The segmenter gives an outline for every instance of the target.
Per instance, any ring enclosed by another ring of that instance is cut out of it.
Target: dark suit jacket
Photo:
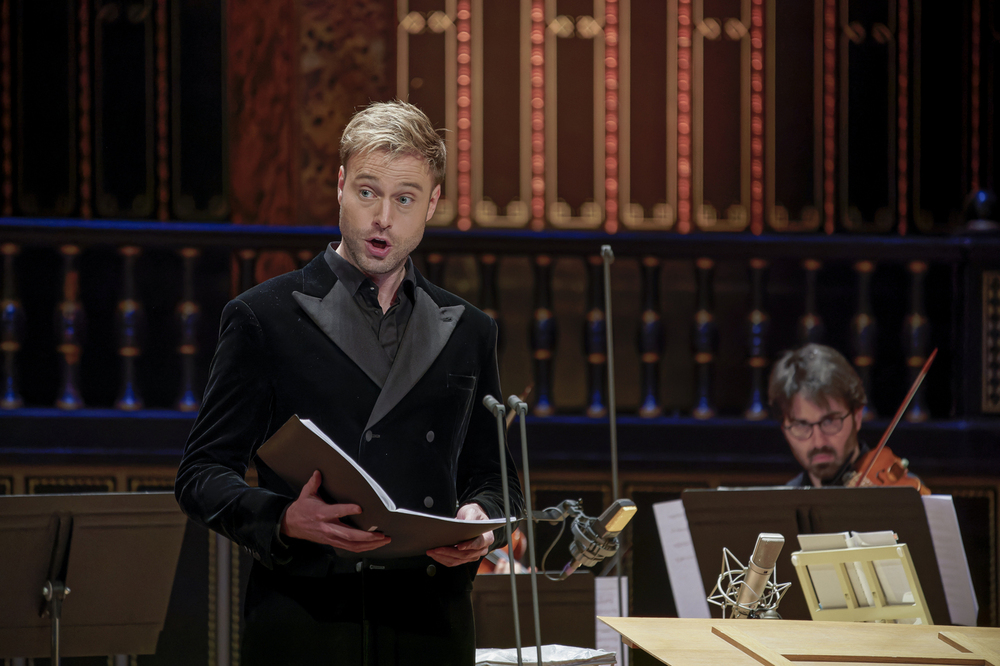
[[[495,417],[480,403],[487,393],[502,399],[495,353],[497,327],[489,316],[416,274],[415,303],[394,363],[390,365],[374,335],[345,335],[347,323],[336,314],[355,305],[347,289],[340,284],[321,254],[304,268],[265,282],[234,299],[224,308],[218,344],[202,406],[191,432],[174,487],[181,508],[193,519],[229,537],[275,573],[316,577],[343,570],[333,549],[294,539],[287,550],[275,541],[279,517],[297,494],[258,460],[259,487],[248,487],[243,478],[258,447],[293,415],[311,419],[381,484],[399,507],[452,517],[461,503],[478,502],[493,519],[504,515]],[[512,513],[521,513],[521,496],[513,463],[506,453],[511,482]]]

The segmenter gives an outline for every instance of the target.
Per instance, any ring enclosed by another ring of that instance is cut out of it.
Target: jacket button
[[[369,429],[367,432],[366,430],[364,437],[366,442],[370,442],[371,441],[373,437],[373,433]]]
[[[429,496],[425,497],[423,502],[425,507],[427,508],[431,508],[433,506],[434,502],[433,498]]]
[[[436,573],[436,569],[435,565],[432,564],[427,567],[426,572],[429,577],[433,577]]]
[[[429,443],[434,441],[435,437],[435,433],[431,430],[426,433],[426,441]]]

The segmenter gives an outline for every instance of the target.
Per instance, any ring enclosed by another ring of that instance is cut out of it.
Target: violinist
[[[853,470],[853,465],[869,448],[857,439],[867,398],[859,376],[844,356],[831,347],[815,344],[809,344],[796,350],[787,352],[774,364],[769,381],[769,399],[775,417],[781,420],[783,433],[803,471],[785,485],[791,486],[842,486]]]

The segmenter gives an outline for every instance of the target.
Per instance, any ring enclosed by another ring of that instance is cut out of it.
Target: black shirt
[[[397,292],[397,299],[384,314],[378,299],[379,288],[357,268],[336,252],[331,243],[326,250],[325,258],[331,269],[352,295],[355,303],[358,307],[356,313],[347,313],[347,317],[360,313],[357,324],[367,325],[374,333],[391,363],[394,359],[413,308],[414,299],[415,273],[412,260],[407,257],[404,278]]]

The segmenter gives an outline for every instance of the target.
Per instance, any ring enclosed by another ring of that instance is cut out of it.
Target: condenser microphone
[[[763,594],[774,569],[776,562],[784,543],[784,538],[781,534],[769,533],[760,533],[738,593],[736,605],[733,609],[731,618],[742,619],[750,617],[757,607]]]
[[[617,537],[631,519],[636,510],[636,506],[632,500],[618,499],[596,520],[582,515],[575,519],[572,526],[574,538],[569,547],[572,558],[564,567],[558,579],[563,580],[583,565],[591,566],[617,552],[619,547]]]

